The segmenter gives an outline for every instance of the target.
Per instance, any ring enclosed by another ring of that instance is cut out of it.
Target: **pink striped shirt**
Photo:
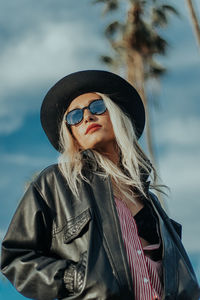
[[[129,265],[131,272],[135,297],[135,300],[146,300],[161,299],[163,288],[161,282],[162,270],[162,266],[161,261],[154,261],[151,259],[149,254],[155,249],[159,248],[160,244],[156,244],[147,246],[143,248],[139,237],[136,223],[130,211],[126,205],[119,199],[115,198],[116,206],[120,222],[123,240],[127,253]]]

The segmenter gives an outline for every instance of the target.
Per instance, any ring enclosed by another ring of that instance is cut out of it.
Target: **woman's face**
[[[79,124],[75,125],[71,125],[71,130],[74,137],[82,149],[95,149],[101,152],[110,152],[114,145],[115,137],[111,121],[110,120],[109,114],[107,110],[101,115],[94,115],[87,109],[84,110],[83,120]],[[69,106],[66,112],[69,112],[76,108],[82,108],[88,106],[92,101],[97,99],[101,99],[101,97],[94,93],[87,93],[79,96],[74,99]],[[90,129],[89,129],[91,125],[96,125]]]

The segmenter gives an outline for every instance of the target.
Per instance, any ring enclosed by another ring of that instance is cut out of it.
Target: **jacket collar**
[[[81,152],[82,156],[82,157],[84,164],[85,167],[90,169],[94,171],[97,171],[98,169],[98,165],[93,152],[91,149],[87,149]]]
[[[81,152],[83,161],[84,161],[84,167],[88,170],[95,172],[102,172],[103,174],[103,170],[99,167],[94,155],[93,151],[91,149],[87,149]],[[141,169],[141,179],[144,187],[145,193],[147,196],[148,194],[150,183],[150,181],[148,181],[149,176],[145,171]]]

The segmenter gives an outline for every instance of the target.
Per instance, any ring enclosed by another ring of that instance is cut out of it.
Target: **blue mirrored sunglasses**
[[[93,100],[88,106],[81,108],[77,108],[68,112],[65,118],[66,123],[69,125],[75,125],[79,123],[83,120],[84,111],[85,109],[89,109],[90,112],[95,115],[99,115],[103,114],[106,110],[106,107],[104,103],[103,99],[95,99],[97,100]]]

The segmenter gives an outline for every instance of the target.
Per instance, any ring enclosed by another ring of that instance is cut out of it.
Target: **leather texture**
[[[82,181],[79,186],[79,197],[75,197],[68,188],[66,181],[59,171],[57,165],[53,165],[44,170],[30,185],[19,205],[10,225],[2,244],[2,254],[1,269],[4,275],[9,279],[19,292],[28,298],[42,300],[65,299],[86,300],[90,299],[107,300],[134,300],[133,286],[126,253],[124,246],[118,217],[112,192],[112,187],[110,178],[98,170],[95,163],[90,157],[92,164],[85,168],[85,173],[90,183]],[[146,200],[158,216],[160,232],[163,248],[163,253],[162,257],[163,265],[164,294],[163,299],[168,300],[199,300],[199,287],[191,264],[180,239],[180,226],[169,219],[155,195],[149,192],[149,196]],[[91,151],[87,150],[86,155],[91,156]]]

